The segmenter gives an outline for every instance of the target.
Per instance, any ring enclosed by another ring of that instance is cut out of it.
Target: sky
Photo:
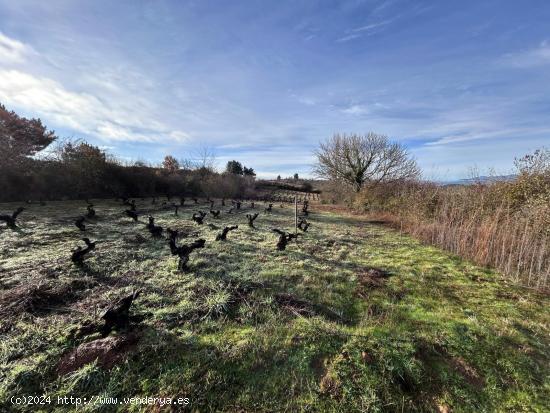
[[[84,139],[127,161],[160,162],[167,153],[179,159],[194,159],[203,148],[214,150],[219,168],[233,158],[256,170],[259,177],[310,176],[316,146],[335,133],[379,133],[403,144],[417,160],[427,179],[452,180],[468,177],[473,168],[482,173],[510,174],[514,158],[550,144],[550,0],[465,0],[235,1],[130,1],[0,0],[0,103],[26,117],[38,117],[61,138]]]

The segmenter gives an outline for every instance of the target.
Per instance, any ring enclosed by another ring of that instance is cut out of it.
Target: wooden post
[[[298,215],[298,205],[297,196],[295,196],[295,235],[297,235]]]

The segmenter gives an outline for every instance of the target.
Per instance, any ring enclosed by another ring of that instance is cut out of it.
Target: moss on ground
[[[226,242],[213,241],[219,230],[194,224],[189,217],[198,207],[186,206],[175,217],[172,210],[152,206],[150,200],[138,200],[138,204],[156,217],[156,224],[199,233],[208,241],[205,248],[192,253],[188,273],[181,274],[165,240],[152,240],[142,223],[135,224],[121,213],[125,209],[115,201],[95,201],[98,219],[90,221],[85,235],[102,242],[83,268],[74,267],[68,257],[83,235],[73,224],[75,218],[86,211],[84,202],[50,202],[46,206],[30,205],[20,217],[20,231],[0,229],[0,282],[2,305],[0,312],[0,411],[25,411],[30,408],[13,406],[8,400],[14,395],[131,397],[136,396],[189,397],[191,411],[465,411],[545,411],[550,404],[549,296],[508,284],[498,274],[360,218],[313,212],[310,230],[284,251],[275,251],[277,237],[270,228],[291,229],[292,209],[275,207],[272,214],[261,214],[252,229],[245,224],[247,209],[205,220],[217,226],[239,223],[239,229],[230,233]],[[61,357],[81,343],[98,337],[75,338],[74,330],[87,320],[95,320],[108,303],[138,288],[144,290],[132,310],[145,316],[138,330],[141,339],[115,367],[107,371],[94,362],[59,378],[55,369]],[[86,406],[82,411],[146,411],[145,406],[103,406]],[[54,404],[43,407],[44,411],[67,409]],[[12,211],[14,204],[0,204],[0,211]],[[30,290],[35,300],[22,300]]]

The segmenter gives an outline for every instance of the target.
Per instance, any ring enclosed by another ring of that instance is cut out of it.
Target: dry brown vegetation
[[[383,185],[364,191],[352,200],[354,207],[364,210],[428,243],[439,246],[458,255],[468,258],[479,264],[496,268],[510,279],[528,286],[544,289],[548,288],[550,262],[550,150],[541,150],[515,161],[518,171],[517,178],[511,181],[486,183],[478,182],[471,185],[452,185],[446,186],[422,182],[403,182]]]

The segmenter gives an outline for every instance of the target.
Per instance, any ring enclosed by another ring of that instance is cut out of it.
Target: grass
[[[310,230],[284,251],[275,251],[276,235],[270,228],[292,228],[292,209],[275,207],[273,214],[261,214],[252,229],[245,224],[248,209],[216,219],[207,216],[206,222],[221,226],[239,223],[239,230],[230,232],[226,242],[213,241],[219,231],[194,224],[189,217],[198,208],[189,204],[176,217],[171,210],[150,210],[159,225],[199,232],[208,244],[191,255],[188,273],[181,274],[165,240],[152,240],[142,223],[136,225],[120,213],[124,208],[114,201],[95,201],[98,219],[87,224],[86,236],[101,242],[83,269],[74,266],[68,257],[82,235],[72,222],[86,211],[84,203],[68,201],[29,206],[20,218],[21,231],[0,230],[0,411],[27,411],[28,407],[11,405],[9,397],[25,395],[128,397],[189,397],[189,411],[463,411],[544,412],[550,404],[549,298],[545,295],[507,283],[497,274],[387,228],[374,225],[361,218],[313,210]],[[94,340],[97,336],[75,338],[75,330],[87,320],[97,319],[106,305],[138,288],[144,291],[131,309],[145,318],[136,328],[140,340],[110,370],[93,363],[60,377],[55,371],[62,356],[84,342]],[[146,406],[87,405],[81,411],[147,411]],[[50,404],[43,411],[65,411],[67,407]],[[149,200],[138,200],[138,207],[154,209]],[[23,300],[21,291],[33,291],[34,300]],[[1,204],[0,211],[12,211],[14,204]],[[38,286],[51,294],[40,296]]]

